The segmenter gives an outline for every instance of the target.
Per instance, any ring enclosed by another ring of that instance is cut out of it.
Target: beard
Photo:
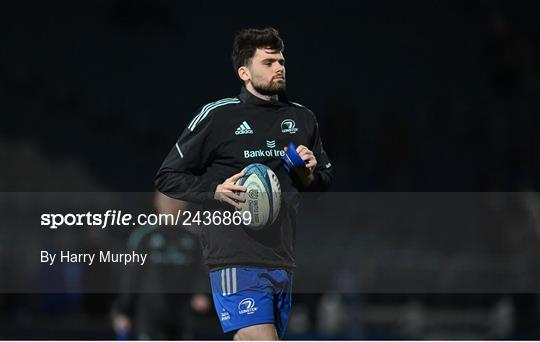
[[[278,95],[276,94],[282,93],[284,92],[286,88],[286,84],[285,79],[277,81],[271,80],[270,82],[266,83],[262,83],[252,82],[252,85],[255,90],[262,95],[269,96]]]

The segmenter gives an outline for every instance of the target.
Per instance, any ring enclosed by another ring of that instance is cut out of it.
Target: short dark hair
[[[242,66],[246,66],[249,64],[250,60],[255,54],[257,48],[268,48],[280,52],[284,51],[284,44],[277,30],[271,27],[261,29],[256,29],[250,28],[241,30],[235,35],[232,53],[232,61],[235,72]]]

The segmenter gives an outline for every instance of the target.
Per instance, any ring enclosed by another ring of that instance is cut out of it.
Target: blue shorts
[[[284,269],[233,267],[210,272],[210,279],[215,308],[223,330],[226,333],[246,327],[259,324],[274,324],[279,337],[283,337],[291,308],[292,274]]]

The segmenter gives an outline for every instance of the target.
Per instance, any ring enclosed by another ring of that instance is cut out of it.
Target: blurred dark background
[[[163,158],[198,107],[217,98],[235,96],[240,88],[229,59],[233,34],[243,27],[278,27],[286,43],[289,97],[313,110],[319,118],[324,142],[339,175],[335,190],[358,191],[497,191],[536,188],[538,167],[537,114],[539,107],[538,3],[530,1],[422,1],[333,2],[322,5],[304,2],[291,4],[254,2],[236,3],[127,0],[82,2],[60,1],[49,2],[27,1],[5,2],[1,5],[2,39],[0,81],[2,179],[0,185],[2,190],[94,190],[98,185],[109,190],[152,191],[152,179]]]
[[[240,88],[229,59],[234,32],[246,27],[277,27],[286,43],[288,97],[312,109],[318,118],[325,147],[335,167],[334,191],[365,192],[491,192],[496,197],[485,199],[491,203],[502,192],[533,194],[539,186],[540,34],[540,3],[532,1],[430,1],[290,2],[185,2],[154,0],[111,0],[107,1],[13,1],[0,3],[1,42],[0,55],[0,190],[4,192],[41,191],[153,192],[153,177],[162,160],[199,106],[219,98],[235,96]],[[386,295],[339,298],[321,294],[300,295],[291,337],[370,338],[540,338],[537,295],[529,291],[520,294]],[[64,314],[46,324],[42,317],[51,318],[51,308],[39,294],[0,296],[1,338],[112,338],[107,317],[114,295],[85,295],[61,300]],[[538,247],[538,196],[527,196],[492,210],[508,210],[512,224],[500,224],[498,231],[519,231],[515,240],[496,234],[498,245],[528,243],[528,250]],[[353,311],[367,313],[359,319],[363,325],[337,315],[343,302],[352,303]],[[466,237],[473,244],[488,235],[492,226],[486,225]],[[11,238],[4,225],[0,250]],[[355,238],[366,243],[368,236],[359,229]],[[328,254],[341,247],[338,238]],[[339,318],[328,323],[321,318],[330,316]],[[414,243],[409,243],[407,251],[415,251]],[[352,232],[340,235],[346,242]],[[440,318],[428,322],[425,316]],[[337,334],[351,327],[349,334]],[[537,266],[539,260],[527,260]],[[85,322],[78,325],[64,322]]]

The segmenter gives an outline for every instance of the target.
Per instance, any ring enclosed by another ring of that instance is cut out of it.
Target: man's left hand
[[[306,169],[307,167],[311,176],[317,164],[317,161],[312,151],[307,148],[307,147],[303,145],[299,145],[296,150],[297,150],[297,152],[300,156],[306,163]]]
[[[301,181],[304,186],[309,186],[314,180],[314,171],[317,165],[317,161],[312,151],[307,148],[307,147],[303,145],[299,145],[296,150],[302,159],[306,164],[305,168],[295,168],[295,173],[299,176]],[[285,147],[285,152],[287,151],[287,147]]]

